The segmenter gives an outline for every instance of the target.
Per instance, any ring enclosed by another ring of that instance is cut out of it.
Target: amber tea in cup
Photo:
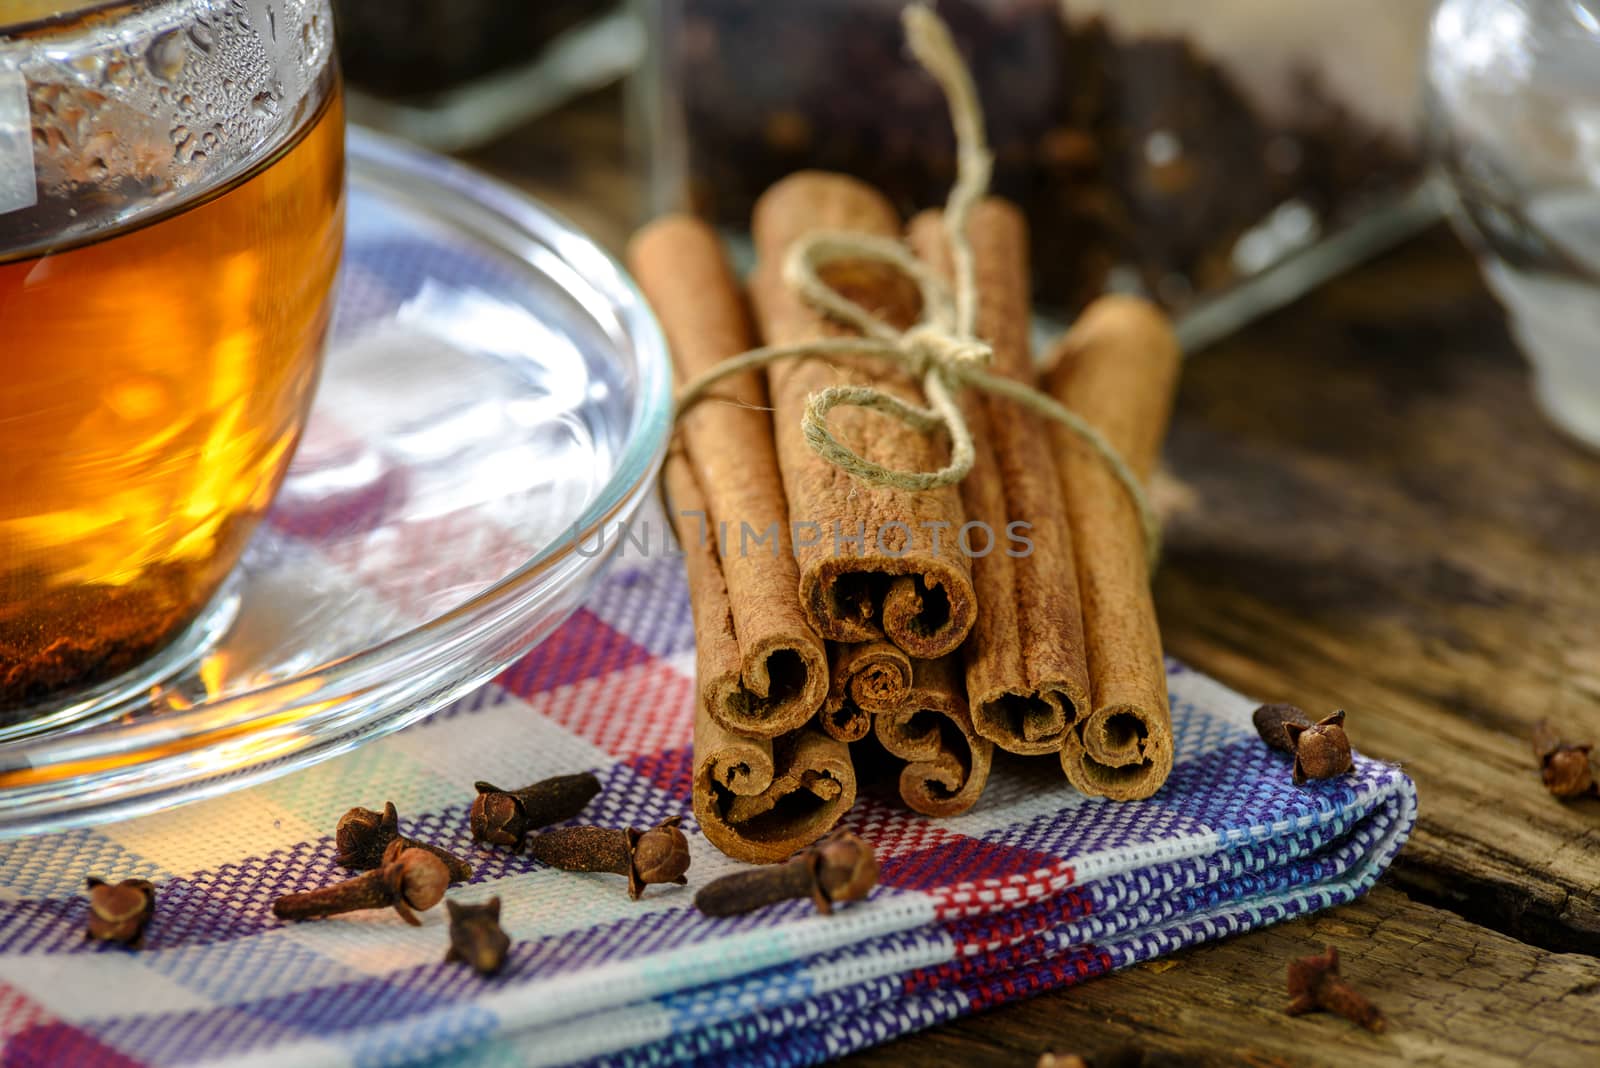
[[[214,601],[286,471],[312,400],[342,240],[343,122],[326,0],[169,0],[111,3],[11,0],[0,10],[0,729],[86,703],[97,708],[153,681],[138,670],[190,629]]]

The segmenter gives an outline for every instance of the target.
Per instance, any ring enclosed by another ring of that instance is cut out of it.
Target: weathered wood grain
[[[1600,962],[1587,955],[1552,953],[1467,922],[1451,913],[1414,902],[1398,891],[1381,887],[1364,899],[1345,907],[1133,968],[1066,991],[956,1022],[847,1059],[851,1068],[914,1064],[924,1068],[981,1064],[1031,1066],[1045,1049],[1100,1057],[1130,1047],[1175,1058],[1157,1063],[1273,1066],[1399,1064],[1469,1065],[1495,1068],[1600,1064]],[[1286,962],[1332,944],[1340,950],[1342,974],[1382,1008],[1390,1024],[1384,1035],[1371,1034],[1327,1013],[1295,1018],[1284,1016]]]
[[[1318,711],[1347,708],[1351,739],[1363,752],[1400,762],[1419,785],[1421,815],[1417,833],[1395,869],[1400,884],[1477,920],[1545,945],[1600,953],[1600,802],[1560,803],[1546,794],[1534,769],[1527,736],[1534,721],[1548,715],[1576,735],[1600,738],[1600,458],[1558,436],[1534,410],[1523,365],[1463,251],[1438,234],[1363,270],[1193,361],[1186,374],[1167,462],[1190,490],[1189,505],[1172,522],[1156,594],[1168,650],[1248,693]]]

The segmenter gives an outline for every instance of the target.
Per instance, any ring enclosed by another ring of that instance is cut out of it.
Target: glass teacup
[[[193,656],[229,609],[223,586],[285,473],[310,406],[343,236],[343,120],[327,0],[0,0],[0,737],[114,705]]]

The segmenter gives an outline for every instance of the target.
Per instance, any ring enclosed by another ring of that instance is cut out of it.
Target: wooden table
[[[1186,370],[1166,461],[1179,483],[1156,591],[1167,650],[1243,692],[1316,710],[1348,709],[1351,740],[1364,753],[1400,763],[1418,784],[1421,816],[1413,838],[1377,889],[1360,902],[1120,972],[1089,984],[957,1022],[851,1058],[858,1065],[1033,1064],[1044,1049],[1095,1055],[1126,1048],[1178,1055],[1184,1063],[1598,1065],[1600,1054],[1600,800],[1561,804],[1544,791],[1529,749],[1529,726],[1547,715],[1575,736],[1600,739],[1600,458],[1560,437],[1533,408],[1526,369],[1467,253],[1441,228],[1195,357]],[[625,169],[615,99],[602,97],[531,126],[472,160],[544,197],[615,248],[638,216],[636,190]],[[1333,1016],[1283,1016],[1285,962],[1334,944],[1346,974],[1388,1012],[1390,1032],[1372,1036]]]

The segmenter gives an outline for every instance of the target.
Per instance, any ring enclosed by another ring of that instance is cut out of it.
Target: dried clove
[[[415,926],[422,925],[414,911],[424,911],[438,904],[449,884],[449,871],[444,862],[426,850],[407,847],[402,840],[394,840],[386,850],[381,865],[375,870],[322,889],[282,896],[274,902],[274,913],[282,919],[312,919],[360,910],[392,907],[408,923]]]
[[[393,841],[402,841],[403,847],[421,849],[433,854],[445,863],[452,883],[470,880],[473,872],[471,864],[448,850],[399,834],[397,809],[391,802],[386,802],[382,813],[360,807],[352,808],[341,817],[336,828],[337,863],[356,870],[372,870],[380,865],[385,852]]]
[[[1534,752],[1541,765],[1542,779],[1547,790],[1556,797],[1567,799],[1600,793],[1593,775],[1590,759],[1593,744],[1588,742],[1574,744],[1563,741],[1547,718],[1535,724],[1532,739]]]
[[[1293,782],[1298,785],[1310,779],[1327,779],[1348,773],[1353,767],[1351,749],[1344,727],[1345,711],[1339,710],[1315,723],[1298,707],[1288,704],[1267,704],[1255,709],[1253,722],[1261,738],[1270,746],[1294,757]]]
[[[1380,1011],[1369,1000],[1340,978],[1338,953],[1334,947],[1328,946],[1323,954],[1316,954],[1291,961],[1288,966],[1287,983],[1290,1002],[1286,1009],[1287,1015],[1296,1016],[1320,1010],[1338,1014],[1373,1032],[1382,1032],[1387,1025]]]
[[[445,902],[449,917],[450,947],[445,957],[446,961],[459,961],[467,964],[480,974],[486,976],[494,974],[503,966],[511,940],[499,925],[501,903],[497,895],[481,905],[463,905],[451,900]]]
[[[135,949],[142,947],[146,927],[153,914],[155,889],[151,881],[140,879],[126,879],[114,885],[94,876],[89,876],[86,881],[89,898],[89,911],[85,940],[117,942]]]
[[[879,870],[873,847],[852,833],[840,831],[801,851],[780,865],[743,871],[721,877],[701,888],[694,903],[701,912],[712,917],[737,915],[786,900],[809,897],[821,913],[830,914],[836,904],[865,898],[878,879]]]
[[[598,779],[591,772],[549,778],[518,790],[504,790],[481,780],[474,785],[478,793],[471,806],[470,823],[472,836],[477,841],[519,850],[530,831],[576,817],[601,789]]]
[[[619,874],[629,878],[629,897],[638,901],[645,885],[664,883],[687,884],[685,873],[690,865],[687,840],[678,826],[682,818],[673,816],[647,831],[583,826],[557,829],[534,836],[529,845],[530,853],[540,861],[560,870]]]

